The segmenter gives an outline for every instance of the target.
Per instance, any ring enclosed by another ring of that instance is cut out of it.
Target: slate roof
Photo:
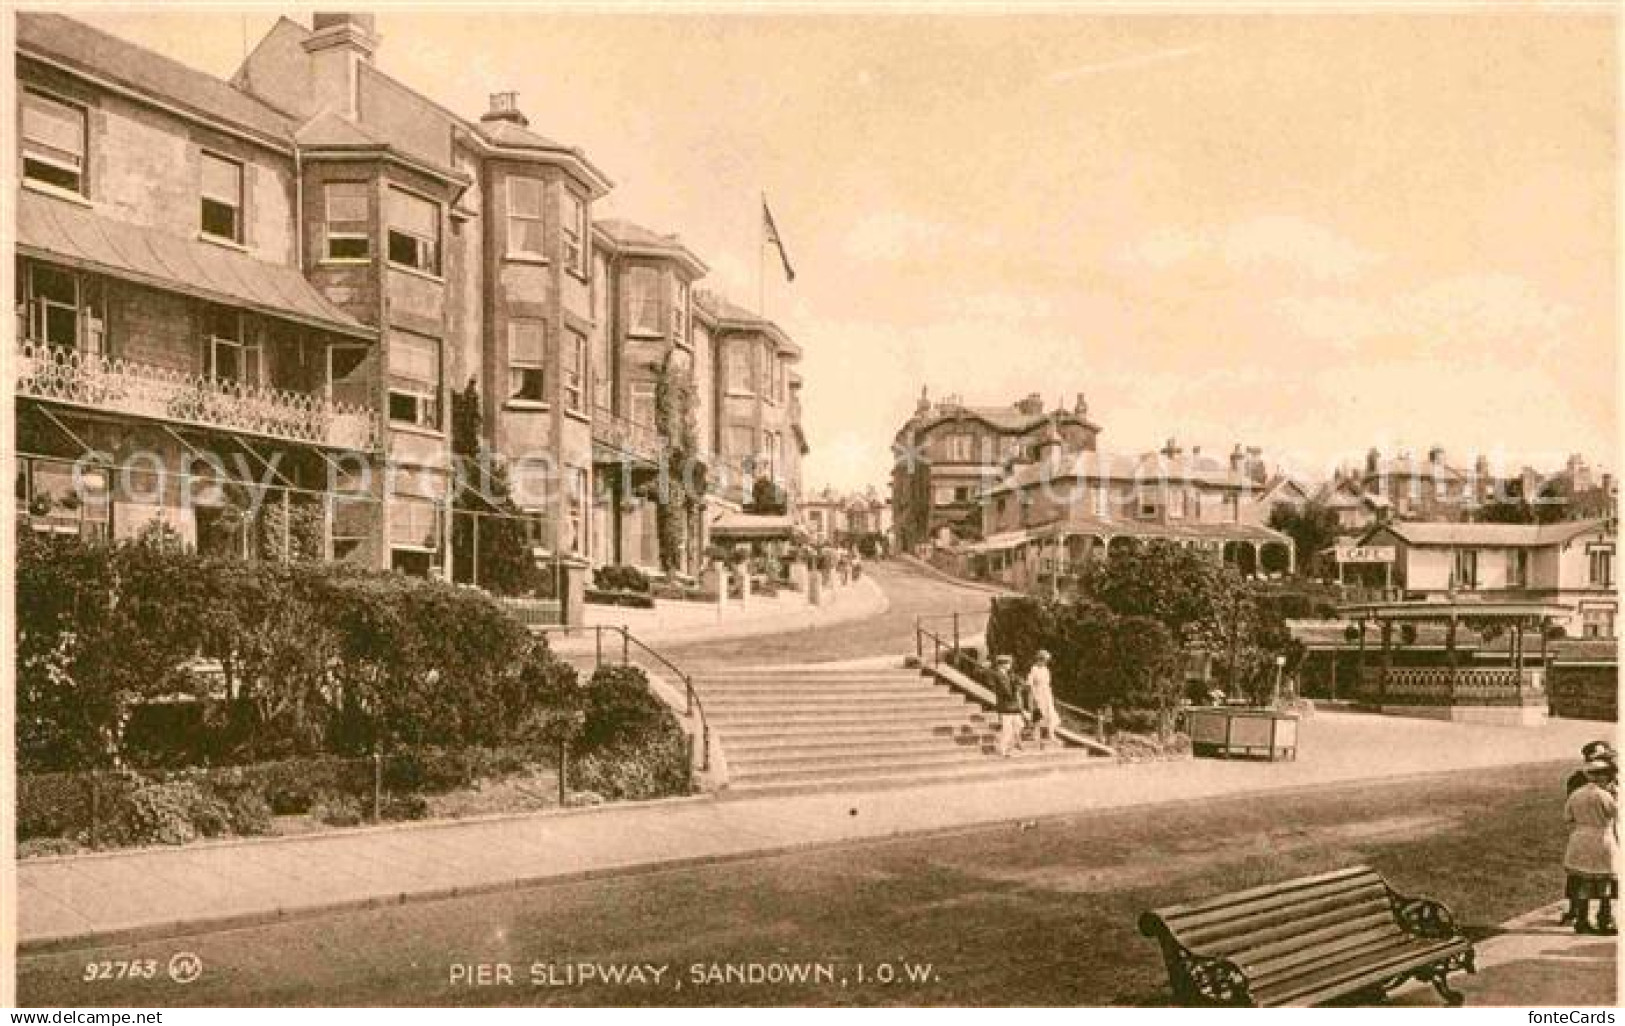
[[[17,248],[20,253],[56,261],[157,287],[354,335],[372,337],[375,333],[332,304],[295,268],[260,260],[249,254],[150,227],[111,219],[67,201],[20,189],[17,210]]]
[[[704,262],[685,245],[677,235],[658,233],[629,221],[621,219],[607,219],[594,222],[594,228],[618,248],[654,251],[686,263],[696,275],[704,275],[708,269]]]
[[[1562,543],[1600,528],[1606,523],[1599,519],[1541,524],[1454,523],[1423,521],[1404,521],[1392,522],[1372,529],[1367,538],[1383,530],[1391,532],[1413,545],[1480,545],[1488,547],[1535,547]]]
[[[17,48],[20,55],[38,54],[55,59],[77,70],[106,78],[184,109],[236,125],[283,142],[291,141],[295,122],[267,104],[217,78],[75,20],[54,13],[20,10],[16,15]]]

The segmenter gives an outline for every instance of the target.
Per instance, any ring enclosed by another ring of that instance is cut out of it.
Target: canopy
[[[740,513],[725,513],[711,524],[710,530],[713,537],[740,540],[791,540],[799,529],[790,516],[784,515],[764,515]]]

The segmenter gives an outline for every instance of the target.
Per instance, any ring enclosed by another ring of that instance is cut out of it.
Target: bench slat
[[[1258,958],[1251,957],[1240,965],[1255,986],[1265,986],[1290,976],[1302,967],[1326,962],[1337,956],[1365,951],[1414,939],[1410,936],[1393,928],[1387,923],[1372,928],[1305,947],[1297,947],[1281,952],[1273,952]]]
[[[1360,875],[1368,875],[1380,880],[1381,876],[1369,867],[1364,865],[1350,868],[1248,889],[1215,897],[1154,910],[1155,914],[1166,922],[1187,915],[1223,908],[1253,899],[1291,892]]]
[[[1174,928],[1176,935],[1189,946],[1202,946],[1238,933],[1255,931],[1303,920],[1326,913],[1343,910],[1349,915],[1357,914],[1353,910],[1365,907],[1389,909],[1387,893],[1383,887],[1362,887],[1358,889],[1317,897],[1311,900],[1248,912],[1222,920],[1209,922],[1195,929],[1180,926]]]
[[[1287,982],[1269,985],[1253,993],[1255,1000],[1262,1004],[1279,1005],[1309,1005],[1377,983],[1399,972],[1440,959],[1455,950],[1466,949],[1467,941],[1430,941],[1417,939],[1412,941],[1402,950],[1388,953],[1376,959],[1358,960],[1318,969]]]
[[[1387,908],[1361,910],[1355,915],[1348,915],[1338,911],[1308,918],[1303,922],[1290,924],[1201,946],[1198,950],[1236,960],[1251,957],[1267,957],[1274,952],[1333,939],[1362,930],[1390,924],[1396,933],[1401,932]]]
[[[1296,905],[1354,893],[1387,893],[1387,888],[1381,879],[1369,877],[1338,881],[1268,897],[1258,898],[1206,912],[1181,916],[1165,920],[1170,928],[1183,935],[1216,923],[1221,923],[1258,912],[1279,908],[1288,908]]]

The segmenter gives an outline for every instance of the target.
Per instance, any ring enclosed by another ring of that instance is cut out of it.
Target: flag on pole
[[[787,282],[795,281],[795,273],[764,196],[762,202],[764,243],[773,245],[778,251]]]

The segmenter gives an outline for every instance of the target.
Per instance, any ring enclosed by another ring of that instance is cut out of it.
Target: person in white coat
[[[1598,759],[1587,763],[1584,768],[1586,783],[1570,795],[1565,806],[1565,818],[1571,830],[1564,857],[1564,865],[1567,875],[1567,895],[1575,913],[1574,932],[1613,936],[1617,931],[1612,912],[1612,902],[1617,896],[1617,800],[1610,786],[1617,771],[1612,763]],[[1594,900],[1598,904],[1595,923],[1589,921],[1589,905]]]
[[[1027,677],[1027,684],[1032,702],[1032,711],[1039,721],[1037,732],[1041,751],[1047,743],[1055,741],[1058,718],[1052,687],[1050,664],[1050,654],[1045,650],[1039,649]]]

